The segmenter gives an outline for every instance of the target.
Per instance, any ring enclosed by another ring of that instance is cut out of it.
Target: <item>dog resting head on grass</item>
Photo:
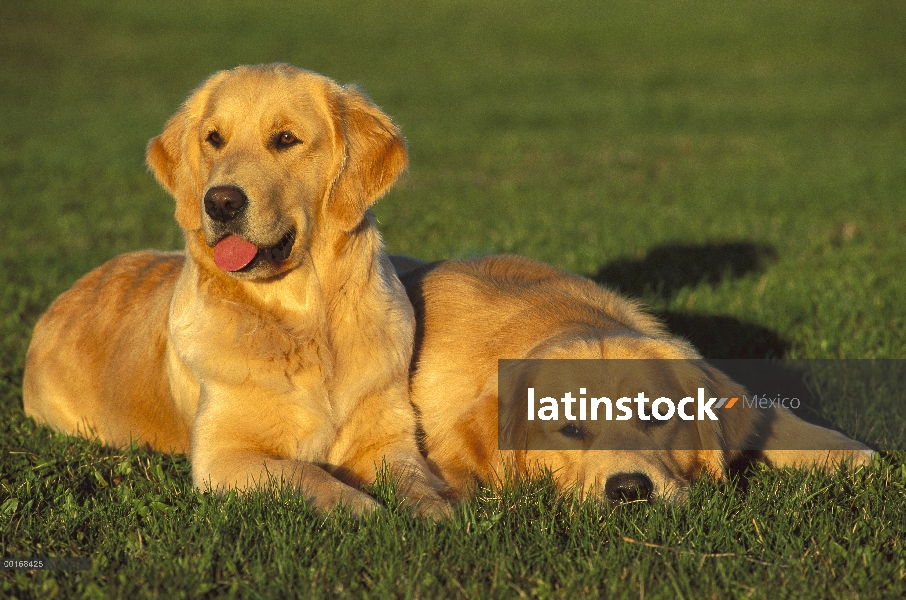
[[[55,302],[37,324],[27,358],[23,390],[25,410],[37,420],[66,433],[95,437],[117,447],[136,440],[162,451],[190,451],[195,484],[219,490],[260,486],[273,479],[296,487],[322,509],[347,503],[356,513],[372,509],[377,503],[356,487],[373,479],[384,462],[400,481],[400,490],[422,513],[441,513],[446,506],[436,493],[442,484],[430,474],[416,447],[414,414],[408,399],[408,373],[414,328],[412,308],[384,253],[368,208],[383,195],[408,165],[404,141],[390,119],[356,88],[341,86],[322,76],[282,64],[242,67],[217,73],[196,89],[148,147],[146,160],[159,182],[176,199],[176,218],[185,236],[186,253],[138,252],[118,257],[85,276]]]
[[[580,419],[577,401],[570,419],[561,410],[555,419],[526,419],[526,391],[532,387],[536,401],[547,394],[554,398],[581,385],[607,390],[613,400],[646,392],[650,401],[662,396],[678,400],[699,389],[709,397],[742,398],[746,390],[706,363],[688,343],[669,334],[663,326],[632,302],[589,281],[526,258],[505,256],[428,264],[403,257],[391,257],[416,310],[417,330],[410,395],[419,415],[427,459],[458,496],[468,495],[476,484],[498,484],[507,474],[520,476],[541,468],[550,470],[559,486],[613,501],[655,498],[681,500],[687,496],[689,482],[702,473],[723,478],[729,465],[746,451],[776,466],[833,468],[845,459],[861,465],[870,460],[874,452],[839,433],[804,422],[785,409],[763,411],[737,403],[716,421],[672,418],[667,421],[632,419],[624,421]],[[505,365],[507,390],[498,389],[498,359],[533,359]],[[790,450],[792,441],[808,441],[813,448],[832,448],[837,450]],[[500,394],[517,401],[497,402]]]

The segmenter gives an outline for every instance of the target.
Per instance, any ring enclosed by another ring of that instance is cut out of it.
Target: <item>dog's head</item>
[[[406,169],[408,162],[403,138],[388,117],[355,87],[341,86],[320,75],[282,64],[240,67],[214,74],[194,92],[147,147],[147,162],[159,182],[176,200],[176,218],[186,235],[188,251],[200,262],[241,279],[261,279],[281,275],[302,263],[315,236],[341,235],[356,231],[367,218],[366,212]]]
[[[500,405],[501,434],[513,448],[516,465],[521,469],[548,468],[563,487],[577,485],[585,494],[613,501],[659,498],[681,502],[687,495],[689,483],[701,474],[722,478],[728,465],[740,451],[756,427],[754,412],[745,410],[742,402],[729,410],[719,410],[719,421],[698,420],[697,402],[686,402],[682,412],[694,419],[679,418],[678,412],[666,420],[652,418],[653,400],[664,397],[677,402],[703,388],[706,398],[743,398],[743,388],[702,361],[690,346],[673,339],[655,339],[635,334],[618,333],[602,339],[581,337],[555,340],[533,353],[534,358],[567,360],[528,361],[511,365],[516,370],[500,379],[509,389],[498,390],[508,400]],[[557,400],[557,412],[527,420],[527,390],[532,387],[535,411],[542,407],[542,397]],[[611,421],[606,419],[607,405],[593,400],[605,396],[610,400]],[[632,400],[622,404],[631,411],[631,418],[616,404],[621,397]],[[666,403],[658,403],[658,415],[665,416],[669,409]],[[564,403],[562,397],[569,390],[575,402]],[[648,419],[640,418],[638,397],[643,394],[642,412]],[[489,382],[488,390],[497,395],[496,382]]]

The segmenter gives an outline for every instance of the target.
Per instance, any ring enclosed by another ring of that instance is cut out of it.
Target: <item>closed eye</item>
[[[571,423],[565,425],[559,429],[559,433],[568,438],[582,440],[587,436],[586,432],[576,425]]]

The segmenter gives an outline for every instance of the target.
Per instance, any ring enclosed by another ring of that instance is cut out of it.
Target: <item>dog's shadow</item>
[[[822,416],[822,402],[805,382],[803,370],[795,366],[795,361],[722,361],[716,359],[784,359],[790,348],[790,343],[775,331],[761,325],[729,316],[668,310],[654,313],[664,321],[671,332],[690,341],[706,359],[712,359],[717,367],[748,389],[760,389],[766,386],[773,390],[784,390],[784,395],[802,399],[803,410],[797,412],[797,416],[808,422],[825,427],[836,428]],[[700,245],[670,244],[656,247],[641,258],[620,258],[603,265],[592,278],[599,283],[627,295],[637,297],[652,297],[668,302],[683,289],[705,284],[715,285],[723,281],[764,272],[777,257],[776,250],[769,245],[735,241]],[[745,474],[750,464],[750,457],[745,456],[732,468],[733,473]]]
[[[698,245],[680,244],[669,244],[656,247],[641,258],[618,258],[604,265],[591,278],[603,285],[631,297],[653,296],[666,302],[672,299],[680,290],[705,284],[714,285],[723,281],[765,271],[778,255],[773,247],[759,243],[735,241],[710,243]],[[705,358],[782,358],[788,351],[791,344],[778,334],[766,327],[729,316],[677,311],[662,311],[654,313],[663,320],[671,332],[689,340]]]

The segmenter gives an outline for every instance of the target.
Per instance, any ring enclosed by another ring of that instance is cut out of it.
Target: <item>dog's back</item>
[[[402,273],[401,277],[417,315],[416,353],[413,364],[420,364],[437,358],[446,361],[452,356],[467,357],[472,365],[496,370],[498,358],[524,356],[549,336],[580,334],[585,329],[627,332],[680,345],[690,358],[696,356],[692,347],[670,335],[659,321],[642,311],[638,303],[622,297],[585,279],[531,259],[515,256],[495,256],[467,261],[444,261],[427,264]]]

